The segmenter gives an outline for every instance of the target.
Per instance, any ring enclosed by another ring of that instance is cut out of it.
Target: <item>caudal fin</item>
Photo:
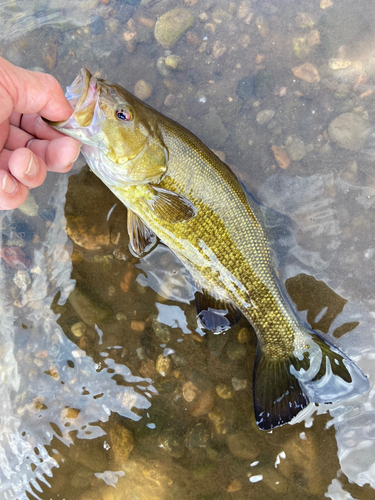
[[[257,424],[260,429],[267,430],[287,423],[311,402],[322,404],[336,402],[356,396],[368,390],[369,384],[367,378],[354,362],[334,346],[315,333],[311,332],[304,326],[304,334],[308,335],[309,348],[305,351],[280,360],[269,359],[258,345],[254,368],[253,381],[254,410]]]

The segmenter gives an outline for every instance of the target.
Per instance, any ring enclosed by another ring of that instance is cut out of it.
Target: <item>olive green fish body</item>
[[[82,141],[82,151],[92,169],[128,208],[128,229],[132,251],[139,256],[153,247],[157,237],[171,249],[187,267],[201,292],[196,293],[198,319],[204,327],[220,332],[237,321],[241,312],[254,327],[259,341],[254,367],[253,385],[254,407],[258,428],[268,429],[288,422],[310,403],[329,403],[352,397],[369,389],[368,380],[358,367],[340,351],[299,320],[281,291],[277,281],[261,209],[245,191],[229,167],[218,158],[195,136],[184,128],[143,103],[119,86],[95,78],[84,68],[65,94],[75,110],[68,122],[51,124],[57,129]]]

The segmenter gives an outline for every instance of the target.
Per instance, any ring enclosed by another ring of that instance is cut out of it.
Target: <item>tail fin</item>
[[[311,402],[318,403],[333,403],[359,395],[369,389],[369,383],[366,377],[356,364],[338,349],[318,335],[301,325],[304,330],[304,334],[309,336],[309,348],[302,355],[296,353],[279,361],[267,358],[259,344],[254,365],[253,384],[254,410],[258,427],[263,430],[268,430],[287,423]]]

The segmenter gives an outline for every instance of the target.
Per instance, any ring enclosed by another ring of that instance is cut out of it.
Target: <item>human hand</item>
[[[42,120],[41,116],[53,121],[63,121],[69,118],[73,111],[56,79],[50,75],[26,70],[17,67],[0,57],[0,210],[17,208],[26,200],[29,189],[39,186],[44,182],[48,171],[65,172],[70,170],[79,154],[80,144],[77,140],[63,135],[51,128]]]

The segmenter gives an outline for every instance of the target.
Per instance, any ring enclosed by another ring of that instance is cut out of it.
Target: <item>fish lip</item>
[[[72,107],[74,113],[82,110],[91,104],[95,97],[97,89],[97,81],[96,79],[87,68],[83,67],[71,85],[67,87],[65,96]],[[68,124],[72,117],[64,121],[51,121],[44,118],[43,119],[46,123],[54,128],[64,128],[64,126]]]

